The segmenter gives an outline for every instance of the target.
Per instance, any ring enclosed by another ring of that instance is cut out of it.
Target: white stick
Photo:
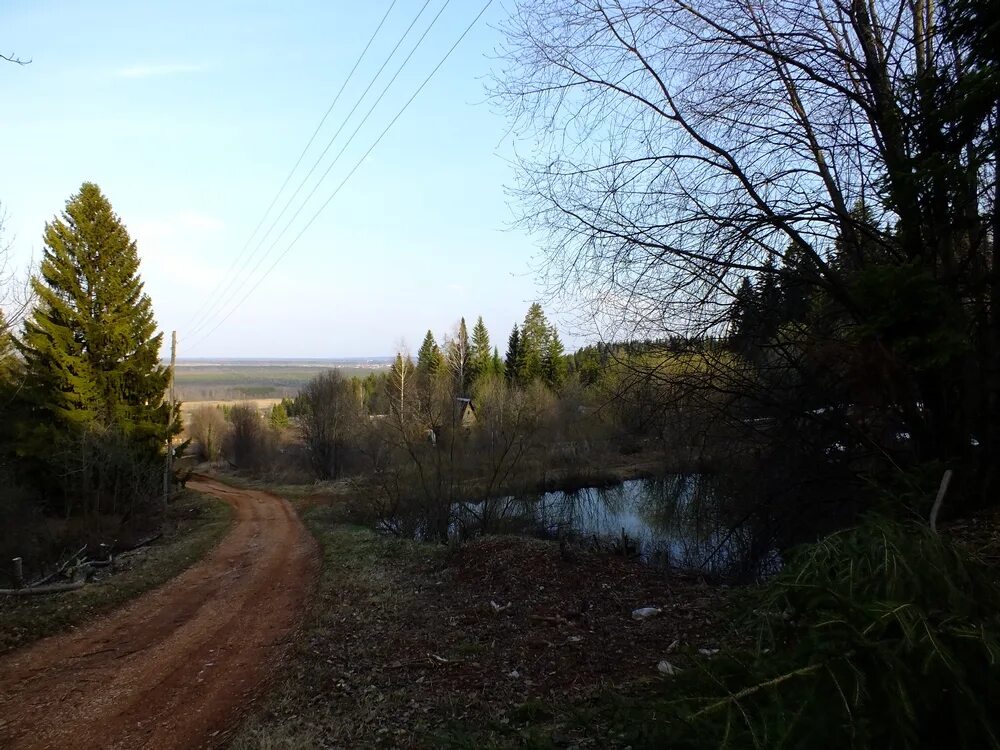
[[[946,469],[943,475],[935,501],[932,508],[929,521],[931,530],[937,534],[937,517],[946,494],[953,474],[952,469]]]

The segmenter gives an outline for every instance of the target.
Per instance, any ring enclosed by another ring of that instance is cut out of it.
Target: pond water
[[[760,577],[780,567],[780,561],[770,542],[744,518],[734,518],[734,506],[714,477],[700,474],[677,474],[655,479],[640,479],[605,488],[587,488],[572,492],[550,492],[535,496],[498,498],[480,502],[461,504],[453,509],[453,532],[465,535],[479,531],[512,531],[550,538],[564,537],[624,553],[637,555],[650,563],[665,567],[696,569],[727,576]]]

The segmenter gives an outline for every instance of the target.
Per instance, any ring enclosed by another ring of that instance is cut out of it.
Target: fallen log
[[[43,585],[36,586],[17,589],[0,589],[0,595],[22,596],[51,594],[69,591],[81,588],[85,585],[85,581],[81,580],[72,583]]]
[[[141,540],[132,546],[125,548],[119,550],[118,554],[132,551],[148,545],[162,537],[163,531],[154,534]]]
[[[85,544],[79,551],[66,560],[52,573],[30,584],[29,587],[33,589],[42,586],[61,574],[73,563],[77,561],[86,550],[88,545]]]

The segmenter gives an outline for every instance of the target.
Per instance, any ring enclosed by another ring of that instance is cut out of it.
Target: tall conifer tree
[[[536,302],[529,307],[520,331],[520,347],[522,363],[519,378],[521,382],[528,383],[536,379],[544,377],[544,359],[549,346],[549,338],[550,328],[540,304]]]
[[[515,324],[509,337],[504,369],[505,375],[508,382],[515,383],[520,382],[521,375],[523,368],[523,352],[521,346],[521,338],[518,326]]]
[[[565,380],[567,368],[564,347],[558,335],[557,329],[553,325],[549,331],[547,346],[543,359],[543,377],[547,385],[553,388],[558,388]]]
[[[431,330],[428,330],[418,352],[416,369],[423,376],[433,376],[439,373],[444,365],[444,358]]]
[[[481,316],[479,316],[474,326],[472,334],[470,364],[472,381],[488,373],[491,369],[493,348],[491,344],[489,334]]]
[[[25,323],[23,337],[18,344],[24,359],[29,398],[36,415],[45,414],[44,419],[33,419],[31,428],[38,438],[49,439],[67,435],[75,429],[96,426],[115,429],[133,444],[154,453],[179,425],[164,398],[170,372],[159,361],[162,334],[157,333],[151,301],[142,288],[136,244],[96,184],[84,183],[78,193],[69,199],[61,216],[46,225],[44,237],[45,248],[39,274],[32,282],[39,304]]]

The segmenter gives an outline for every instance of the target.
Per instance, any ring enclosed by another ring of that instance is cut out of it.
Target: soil
[[[195,748],[219,746],[246,712],[283,656],[304,610],[320,567],[315,543],[287,502],[266,492],[235,489],[203,477],[187,483],[193,490],[218,496],[234,507],[234,528],[204,559],[173,580],[87,627],[45,639],[0,659],[0,748]]]

